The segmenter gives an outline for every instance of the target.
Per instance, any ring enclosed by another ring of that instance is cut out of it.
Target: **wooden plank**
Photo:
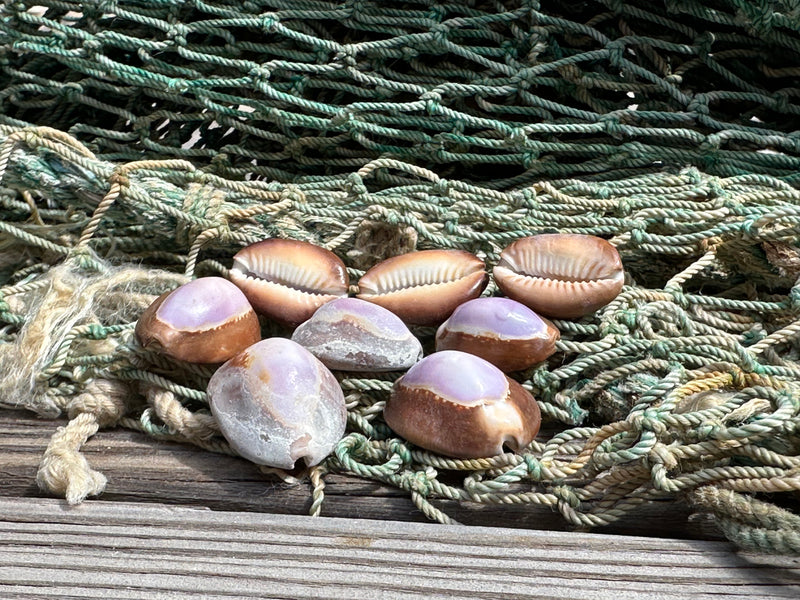
[[[307,483],[291,486],[263,473],[253,464],[239,458],[213,454],[189,445],[158,441],[140,433],[122,430],[106,430],[98,433],[83,449],[91,466],[106,475],[110,483],[101,499],[117,501],[151,502],[212,508],[216,510],[247,511],[307,515],[311,502],[311,488]],[[20,411],[3,411],[0,415],[0,472],[3,476],[0,497],[41,497],[34,481],[37,467],[51,435],[65,421],[43,421]],[[378,483],[346,475],[328,475],[323,515],[327,516],[425,522],[426,518],[414,507],[406,492]],[[706,519],[690,518],[690,509],[683,501],[646,502],[619,521],[596,530],[605,533],[698,539],[722,539],[720,534]],[[573,529],[559,514],[548,507],[529,505],[483,505],[439,500],[434,504],[461,523],[532,529],[565,530]],[[459,475],[451,474],[452,483],[458,483]],[[519,490],[530,489],[521,484]]]
[[[94,598],[243,598],[488,598],[595,598],[620,600],[650,596],[667,599],[797,598],[800,594],[800,559],[733,554],[728,543],[475,527],[213,511],[186,507],[94,501],[72,508],[57,500],[0,498],[0,597],[12,599],[57,597]]]

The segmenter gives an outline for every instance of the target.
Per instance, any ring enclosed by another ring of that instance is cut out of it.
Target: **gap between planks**
[[[670,599],[800,598],[800,559],[734,553],[729,543],[480,527],[217,511],[151,504],[93,501],[72,508],[57,499],[0,498],[0,597],[5,598],[212,598],[426,598],[455,600],[470,598],[593,598],[621,600],[646,597]]]

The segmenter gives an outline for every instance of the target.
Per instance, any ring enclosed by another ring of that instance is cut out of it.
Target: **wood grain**
[[[186,507],[95,501],[72,508],[57,500],[0,498],[0,597],[5,598],[238,598],[450,598],[593,598],[622,600],[650,596],[661,599],[797,598],[800,594],[800,563],[797,559],[736,555],[726,543],[491,528],[213,511]]]
[[[189,445],[158,441],[140,433],[123,430],[104,430],[95,435],[83,449],[91,466],[107,476],[109,483],[101,499],[111,501],[149,502],[210,508],[220,510],[307,515],[311,502],[311,487],[306,483],[291,486],[261,472],[254,464],[239,458],[214,454]],[[23,412],[3,411],[0,415],[0,474],[4,483],[0,488],[0,497],[42,497],[35,484],[36,469],[51,435],[64,421],[43,421]],[[347,475],[328,475],[323,516],[419,522],[428,521],[411,502],[407,493],[386,485]],[[722,539],[721,535],[707,520],[691,518],[688,506],[679,500],[646,503],[619,521],[595,530],[605,533],[698,539]],[[440,500],[435,505],[463,524],[569,531],[575,529],[550,508],[531,505],[484,505]],[[451,483],[458,483],[458,476],[453,474]]]

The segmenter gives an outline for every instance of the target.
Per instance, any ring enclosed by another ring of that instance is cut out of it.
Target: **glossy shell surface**
[[[468,252],[459,250],[425,250],[393,257],[379,263],[367,271],[360,279],[358,298],[378,304],[398,315],[406,323],[421,325],[437,325],[446,319],[459,304],[479,296],[488,283],[488,278],[483,261]]]
[[[270,338],[247,348],[219,368],[209,382],[207,389],[211,410],[228,442],[242,456],[256,463],[287,469],[293,468],[296,462],[303,459],[309,467],[318,464],[330,453],[345,432],[346,412],[343,392],[336,379],[322,363],[298,344],[283,338]]]
[[[624,282],[623,266],[616,248],[601,238],[586,235],[570,234],[543,234],[520,239],[512,243],[501,253],[500,260],[493,273],[497,285],[507,296],[524,304],[541,315],[556,318],[577,318],[595,311],[609,303],[619,294]]]
[[[407,369],[422,358],[422,346],[399,317],[381,306],[355,298],[340,298],[321,306],[310,319],[299,326],[293,333],[292,340],[305,347],[331,369],[355,371],[387,371]]]
[[[397,380],[384,410],[384,417],[389,427],[405,439],[423,448],[445,455],[458,458],[476,458],[493,456],[502,453],[504,444],[514,450],[524,448],[533,440],[540,427],[541,417],[538,405],[530,393],[491,364],[474,355],[457,351],[441,351],[426,357]]]
[[[555,352],[555,343],[560,337],[559,331],[553,324],[522,304],[508,298],[490,297],[471,300],[459,306],[439,328],[436,335],[436,350],[458,350],[471,353],[490,362],[502,370],[508,372],[528,368],[543,361]]]
[[[135,335],[142,347],[155,349],[175,359],[198,363],[219,363],[227,360],[248,346],[261,340],[258,318],[243,293],[228,280],[217,277],[206,277],[191,281],[170,292],[160,295],[143,313],[135,328]]]
[[[349,280],[344,263],[332,252],[307,242],[277,238],[273,238],[247,246],[235,255],[230,278],[244,293],[257,312],[287,325],[294,326],[308,319],[323,304],[336,298],[346,296],[349,288]]]

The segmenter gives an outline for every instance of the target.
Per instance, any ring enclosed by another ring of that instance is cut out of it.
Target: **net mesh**
[[[288,182],[302,177],[349,173],[374,158],[388,156],[427,167],[438,165],[441,176],[483,182],[497,188],[582,174],[614,179],[635,169],[692,164],[709,173],[728,176],[752,171],[797,181],[800,164],[800,105],[796,80],[800,74],[800,11],[797,0],[634,1],[482,2],[328,2],[316,0],[112,1],[38,1],[4,3],[0,25],[0,115],[6,124],[32,123],[67,130],[107,160],[139,160],[142,156],[186,158],[226,176],[256,175]]]
[[[345,471],[398,486],[431,518],[449,522],[437,499],[484,503],[529,503],[552,507],[577,527],[612,523],[648,500],[684,495],[744,548],[800,553],[799,518],[784,506],[800,488],[800,284],[797,87],[799,2],[619,2],[499,3],[153,2],[133,2],[6,3],[0,25],[0,358],[2,405],[73,418],[48,447],[39,474],[40,484],[76,502],[103,489],[104,480],[79,454],[80,444],[102,426],[120,425],[230,453],[207,410],[204,388],[212,370],[176,362],[139,348],[131,335],[136,318],[156,295],[198,275],[225,275],[236,250],[270,235],[306,240],[330,249],[345,261],[353,281],[382,257],[415,249],[464,248],[494,265],[503,246],[528,234],[559,231],[601,235],[618,247],[628,276],[622,294],[603,310],[579,320],[556,322],[563,335],[552,360],[515,376],[540,400],[548,431],[523,452],[478,460],[451,460],[419,450],[392,435],[380,415],[396,374],[338,374],[348,402],[348,433],[329,460],[311,470],[313,515],[324,511],[324,474]],[[433,330],[416,331],[430,349]],[[265,334],[286,334],[267,323]]]

